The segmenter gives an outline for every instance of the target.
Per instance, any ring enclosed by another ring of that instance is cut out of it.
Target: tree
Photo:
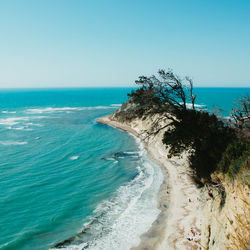
[[[141,100],[145,98],[148,102],[149,101],[155,105],[159,105],[161,107],[165,107],[169,106],[175,110],[177,109],[186,110],[187,108],[187,104],[190,100],[193,109],[195,109],[195,101],[196,97],[193,93],[193,82],[191,78],[187,77],[182,79],[178,76],[171,71],[173,70],[164,71],[166,70],[158,70],[158,78],[154,75],[150,77],[142,76],[139,77],[139,80],[136,80],[135,83],[141,86],[138,90],[132,92],[129,96],[140,97]]]
[[[210,175],[215,171],[225,149],[235,138],[235,131],[227,125],[214,114],[211,114],[203,110],[195,110],[195,103],[196,97],[193,92],[193,81],[188,77],[182,79],[170,71],[158,70],[158,77],[154,76],[148,77],[142,76],[135,82],[142,87],[129,94],[131,103],[135,103],[136,107],[132,112],[134,116],[144,117],[149,115],[160,114],[154,123],[151,131],[147,131],[148,135],[156,134],[161,130],[167,128],[164,134],[163,142],[166,146],[170,146],[170,156],[175,155],[179,155],[185,150],[193,149],[189,158],[190,166],[194,171],[194,179],[199,184],[203,184],[211,181]],[[159,125],[166,118],[171,121],[163,125]]]
[[[195,101],[196,97],[193,92],[193,82],[190,77],[186,77],[182,79],[170,70],[166,71],[162,69],[158,71],[158,78],[154,75],[150,77],[140,76],[138,80],[134,81],[141,87],[127,95],[131,96],[132,102],[137,103],[137,108],[135,108],[133,115],[141,117],[144,116],[158,114],[164,114],[164,116],[159,117],[155,122],[153,131],[147,131],[148,135],[151,135],[152,133],[157,134],[161,130],[172,125],[182,119],[185,112],[189,109],[195,110]],[[162,127],[157,126],[161,120],[165,119],[165,118],[169,119],[171,122]]]
[[[170,147],[169,156],[179,155],[186,150],[192,149],[189,158],[190,167],[194,170],[194,179],[200,186],[211,181],[210,176],[217,168],[217,165],[220,161],[224,151],[231,142],[236,138],[234,130],[226,125],[226,124],[215,115],[204,111],[187,110],[181,120],[173,124],[173,128],[165,132],[163,139],[163,143]]]
[[[235,107],[233,109],[231,113],[231,115],[234,121],[234,125],[241,131],[244,130],[248,130],[249,133],[250,127],[250,99],[248,95],[240,99],[239,100]]]

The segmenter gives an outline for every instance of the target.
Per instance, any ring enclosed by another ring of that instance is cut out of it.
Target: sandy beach
[[[162,143],[162,138],[164,130],[159,133],[155,136],[145,137],[144,132],[152,125],[154,118],[149,118],[144,120],[138,119],[128,123],[121,123],[112,119],[112,116],[107,116],[98,119],[97,122],[104,124],[129,132],[142,140],[150,156],[161,166],[165,173],[165,179],[162,185],[159,193],[158,206],[161,212],[156,220],[148,231],[141,235],[141,241],[139,245],[132,248],[133,250],[148,249],[165,249],[199,249],[200,233],[200,220],[201,216],[199,199],[200,195],[199,191],[190,178],[190,170],[188,166],[187,154],[183,154],[180,158],[174,158],[168,159],[167,155],[168,151],[166,147]]]

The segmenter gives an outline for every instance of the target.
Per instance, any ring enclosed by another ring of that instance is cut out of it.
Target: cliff
[[[222,176],[216,176],[215,173],[214,178],[221,178],[221,187],[225,190],[221,190],[215,187],[214,188],[204,187],[201,193],[202,218],[201,221],[201,245],[206,249],[250,249],[249,240],[249,226],[250,210],[249,185],[242,184],[241,180],[236,180],[232,181]]]
[[[197,188],[191,177],[193,173],[189,166],[188,151],[183,152],[180,157],[176,157],[168,158],[169,150],[162,142],[163,136],[167,128],[162,129],[155,133],[161,127],[169,123],[163,114],[145,115],[138,116],[138,109],[141,108],[134,104],[131,97],[116,113],[108,117],[101,118],[99,122],[113,126],[117,128],[125,130],[139,137],[145,144],[149,153],[163,168],[166,172],[166,177],[165,190],[163,187],[159,199],[159,207],[162,211],[159,217],[148,232],[141,236],[141,244],[133,249],[250,249],[249,242],[249,217],[250,213],[249,206],[249,185],[243,184],[238,180],[232,181],[219,174],[213,174],[214,184],[205,186],[201,188]],[[137,115],[135,116],[135,110],[137,111]]]
[[[144,117],[143,119],[139,118],[134,118],[128,121],[120,114],[121,110],[119,110],[114,115],[99,119],[99,122],[130,132],[140,138],[144,143],[150,155],[161,165],[163,170],[166,171],[166,179],[161,189],[159,197],[159,208],[161,209],[161,213],[148,232],[147,232],[141,236],[141,244],[132,249],[199,249],[200,214],[199,202],[200,192],[197,187],[193,184],[191,177],[191,171],[188,166],[188,153],[186,152],[182,154],[180,158],[174,157],[168,159],[168,149],[162,142],[163,135],[165,130],[164,129],[155,135],[148,135],[147,131],[151,131],[155,123],[159,119],[159,115]],[[163,119],[160,123],[165,124],[169,121]]]

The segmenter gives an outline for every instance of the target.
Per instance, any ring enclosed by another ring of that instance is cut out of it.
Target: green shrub
[[[179,155],[185,150],[193,149],[189,158],[190,166],[194,171],[194,179],[199,185],[208,182],[212,183],[211,174],[218,170],[233,176],[239,172],[243,165],[249,165],[247,161],[247,156],[249,159],[249,143],[237,140],[237,127],[233,122],[230,126],[226,124],[214,114],[195,109],[195,103],[196,97],[193,93],[193,82],[189,77],[181,78],[173,73],[171,70],[165,71],[160,69],[157,76],[154,75],[150,77],[140,76],[136,83],[141,87],[128,94],[129,100],[115,113],[114,117],[120,121],[129,121],[135,118],[144,118],[151,115],[159,114],[169,122],[165,125],[160,123],[161,118],[155,122],[152,130],[146,131],[148,135],[156,135],[160,130],[168,128],[168,130],[164,133],[163,142],[166,146],[170,146],[170,156]],[[249,97],[237,108],[233,114],[234,120],[239,123],[239,128],[248,128],[241,124],[246,123],[246,118],[249,119]],[[244,132],[243,136],[250,134],[249,130]],[[191,107],[187,104],[191,102]]]
[[[210,175],[216,170],[217,166],[221,159],[224,151],[231,142],[236,139],[235,131],[227,126],[213,114],[206,112],[191,110],[186,110],[181,116],[181,120],[173,124],[174,128],[165,132],[163,140],[163,143],[171,147],[169,156],[181,154],[186,149],[192,148],[193,152],[189,158],[190,166],[194,171],[194,178],[198,184],[202,178],[210,182]]]
[[[231,179],[234,179],[240,171],[240,170],[244,169],[249,170],[250,166],[250,141],[245,139],[237,139],[228,145],[225,151],[222,156],[222,158],[218,165],[218,171],[228,175]]]

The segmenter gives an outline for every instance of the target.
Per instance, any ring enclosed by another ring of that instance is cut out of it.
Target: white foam
[[[200,109],[204,109],[202,110],[206,109],[207,106],[203,104],[194,104],[194,107]],[[186,103],[186,105],[188,109],[192,109],[193,108],[193,104],[191,103]],[[183,104],[183,102],[180,102],[180,104]]]
[[[95,106],[91,107],[62,107],[54,108],[56,107],[37,108],[27,109],[26,111],[27,113],[36,114],[46,113],[63,112],[70,113],[72,111],[90,110],[100,109],[104,109],[115,108],[112,106]]]
[[[81,110],[81,108],[75,107],[67,107],[57,108],[47,107],[45,108],[37,108],[27,109],[26,112],[28,113],[32,113],[36,114],[41,113],[46,113],[57,112],[61,112],[73,110]]]
[[[0,125],[6,125],[11,126],[16,125],[20,123],[20,121],[25,121],[29,120],[29,117],[12,117],[8,118],[4,118],[0,119]]]
[[[31,126],[35,126],[42,127],[44,125],[36,123],[29,122],[27,123],[26,124],[26,125]]]
[[[107,223],[106,224],[110,226],[111,231],[106,234],[105,236],[101,237],[95,241],[89,243],[89,249],[128,249],[139,244],[140,242],[140,235],[147,231],[157,217],[160,211],[157,208],[157,194],[162,182],[159,173],[156,173],[154,168],[150,162],[144,162],[144,171],[140,170],[139,174],[131,181],[129,185],[121,187],[118,191],[118,195],[113,204],[104,204],[105,207],[108,207],[109,211],[106,216]],[[102,212],[104,209],[99,208]],[[105,218],[104,220],[104,226],[105,224]]]
[[[138,173],[127,185],[121,186],[111,200],[107,200],[98,205],[94,212],[94,217],[90,218],[90,222],[83,225],[96,236],[88,242],[84,239],[84,243],[80,241],[74,242],[64,248],[59,249],[83,249],[84,246],[92,250],[102,249],[117,250],[125,250],[137,245],[140,243],[140,235],[147,231],[160,213],[160,211],[157,207],[157,196],[163,179],[163,175],[160,167],[151,161],[147,156],[143,145],[141,141],[136,139],[139,145],[142,157],[137,167]]]
[[[112,161],[116,160],[112,157],[108,157],[108,158],[105,159],[111,161]]]
[[[24,116],[22,117],[17,117],[1,118],[0,121],[0,125],[7,126],[6,128],[10,130],[15,130],[32,131],[33,129],[29,127],[32,126],[37,126],[41,127],[43,126],[42,124],[34,123],[30,122],[30,120],[37,119],[49,118],[50,117],[42,116],[34,116],[28,117]]]
[[[13,114],[17,112],[15,111],[9,111],[3,110],[5,111],[1,111],[1,113],[8,114]]]
[[[23,141],[0,141],[0,144],[4,146],[17,145],[24,145],[28,143],[29,142]]]
[[[25,130],[25,127],[21,126],[23,127],[16,127],[10,129],[19,130]]]
[[[112,104],[109,106],[116,107],[121,107],[123,105],[121,104]]]
[[[194,104],[194,107],[200,109],[204,109],[202,110],[206,109],[206,105],[198,104]],[[186,103],[186,105],[188,109],[192,109],[192,103]],[[179,103],[182,104],[184,103]]]
[[[70,157],[70,160],[76,160],[80,157],[77,155],[75,156]]]
[[[100,109],[111,109],[109,108],[113,109],[115,107],[107,106],[97,106],[93,107],[86,107],[85,109],[89,110]]]
[[[13,127],[9,126],[8,128],[7,126],[7,129],[12,130],[20,130],[27,131],[31,131],[34,130],[23,126],[19,127]]]

